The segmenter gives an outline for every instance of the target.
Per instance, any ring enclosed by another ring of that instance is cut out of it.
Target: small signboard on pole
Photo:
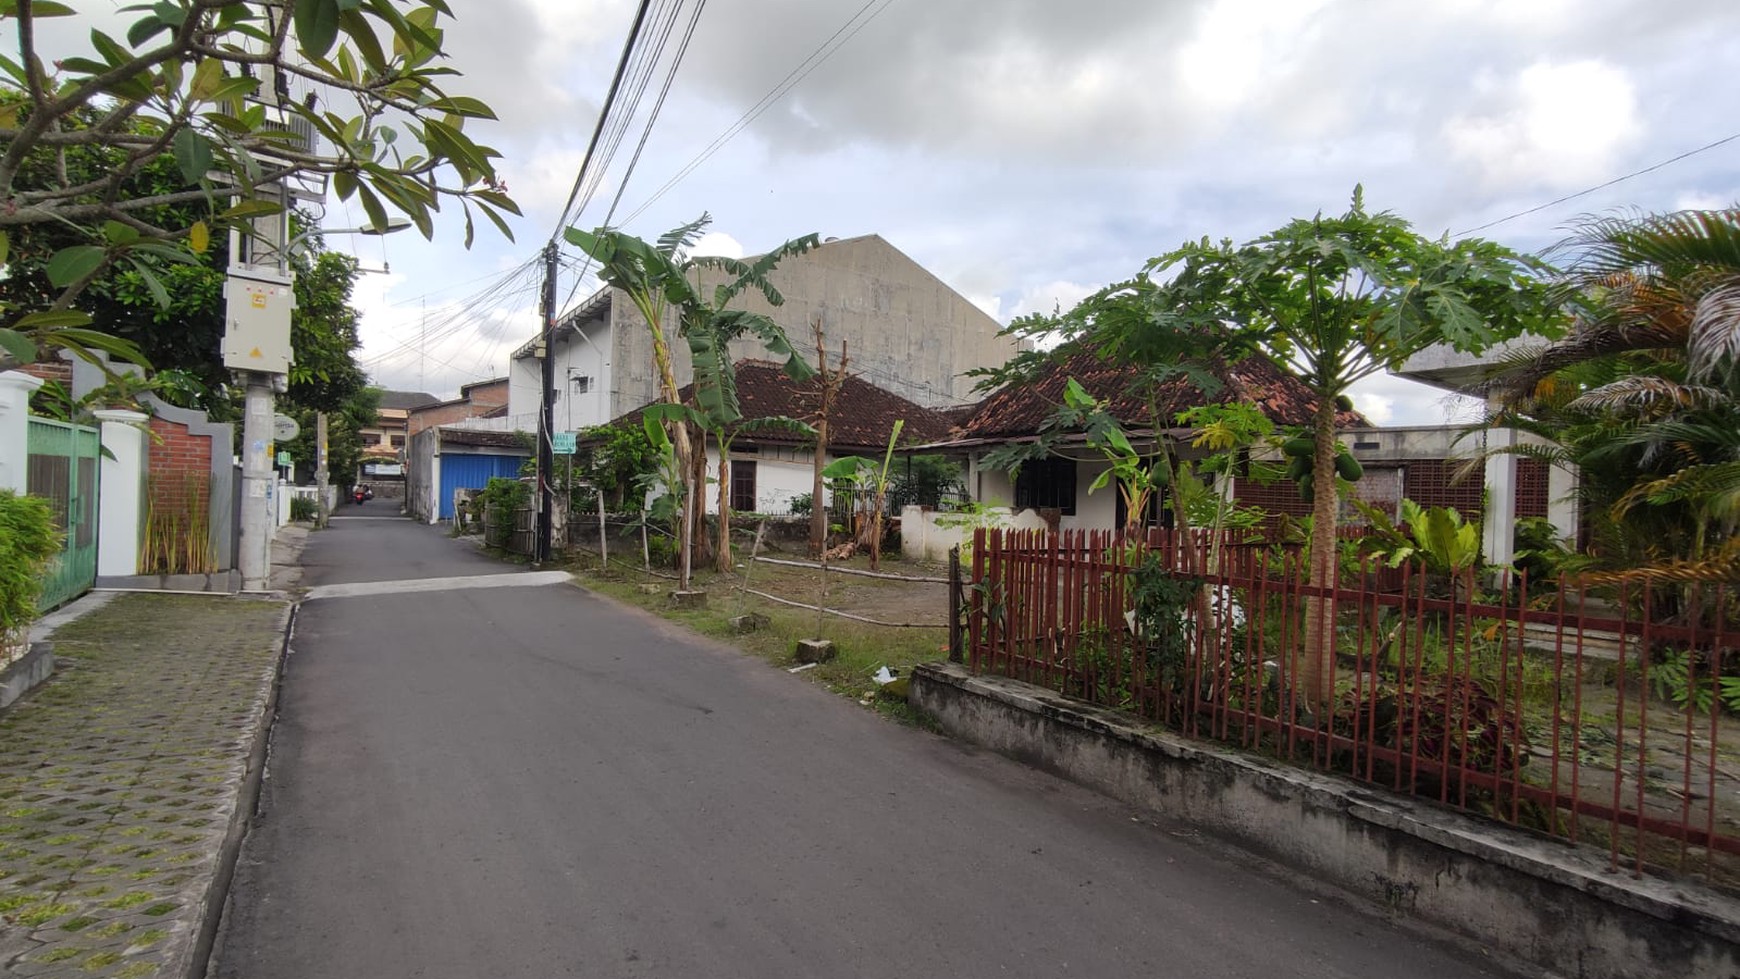
[[[557,432],[552,434],[552,452],[557,455],[572,455],[577,453],[577,432]]]

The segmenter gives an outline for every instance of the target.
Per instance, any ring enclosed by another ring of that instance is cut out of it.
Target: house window
[[[730,463],[730,475],[731,485],[729,505],[734,512],[754,512],[757,507],[756,476],[757,463],[753,461],[733,460]]]
[[[1014,491],[1016,508],[1055,508],[1065,515],[1074,515],[1076,508],[1076,462],[1067,459],[1048,458],[1023,462],[1017,474]]]
[[[593,379],[591,376],[581,375],[572,376],[573,387],[576,394],[584,394],[591,391]]]

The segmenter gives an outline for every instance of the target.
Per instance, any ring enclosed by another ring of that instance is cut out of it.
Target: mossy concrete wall
[[[1554,974],[1599,979],[1654,975],[1726,977],[1740,975],[1740,902],[1693,884],[1610,873],[1604,857],[1581,848],[1305,770],[1152,731],[1126,715],[1082,705],[1040,688],[1003,678],[976,676],[957,664],[925,664],[914,671],[910,703],[936,719],[945,731],[1129,803],[1156,811],[1258,852],[1299,873],[1373,901],[1393,914],[1459,933],[1503,957],[1543,968]]]

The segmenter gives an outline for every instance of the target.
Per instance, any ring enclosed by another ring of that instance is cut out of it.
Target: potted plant
[[[43,575],[49,564],[61,551],[61,537],[54,525],[52,511],[47,500],[37,497],[19,495],[8,489],[0,489],[0,670],[27,656],[29,649],[29,627],[37,616],[37,601],[43,589]]]

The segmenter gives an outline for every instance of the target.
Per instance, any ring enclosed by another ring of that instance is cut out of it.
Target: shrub
[[[36,604],[43,587],[42,575],[49,563],[61,551],[61,535],[56,529],[52,510],[48,501],[39,497],[17,495],[9,490],[0,490],[0,647],[9,647],[22,642],[24,630],[37,616]]]
[[[813,493],[806,492],[794,495],[788,500],[788,510],[791,515],[808,516],[813,512]]]
[[[483,489],[472,500],[474,518],[486,528],[486,545],[505,549],[512,541],[514,511],[531,504],[532,485],[516,479],[492,477]]]
[[[290,505],[290,516],[292,521],[312,522],[318,519],[318,503],[313,499],[299,496],[291,498]]]

